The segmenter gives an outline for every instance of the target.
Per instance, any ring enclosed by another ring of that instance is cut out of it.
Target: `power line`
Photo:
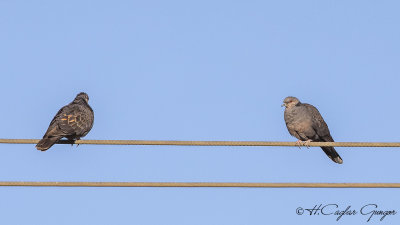
[[[0,182],[0,186],[18,186],[51,187],[211,187],[254,188],[400,188],[400,183],[264,183],[212,182],[46,182],[4,181]],[[60,140],[57,144],[83,144],[106,145],[170,145],[193,146],[297,146],[296,142],[272,142],[250,141],[174,141],[118,140],[78,140],[74,142],[66,140]],[[310,146],[316,147],[323,146],[350,147],[400,147],[400,142],[311,142]],[[35,144],[40,140],[36,139],[0,139],[0,143],[17,144]]]
[[[297,146],[296,142],[255,141],[185,141],[151,140],[78,140],[74,142],[66,140],[59,140],[57,144],[81,144],[104,145],[163,145],[186,146]],[[340,147],[400,147],[400,142],[310,142],[311,147],[331,146]],[[0,139],[0,143],[15,144],[37,144],[40,139]]]
[[[4,181],[0,182],[0,186],[15,186],[42,187],[173,187],[177,188],[186,187],[205,187],[214,188],[218,187],[243,188],[400,188],[400,183],[252,183],[230,182],[37,182],[15,181]]]

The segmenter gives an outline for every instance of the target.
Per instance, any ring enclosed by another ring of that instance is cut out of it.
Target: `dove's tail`
[[[44,138],[40,140],[36,146],[37,150],[44,151],[45,151],[55,144],[59,139],[62,139],[59,137],[52,137],[50,138]]]
[[[339,164],[342,164],[343,162],[342,158],[339,155],[334,148],[335,147],[321,147],[322,149],[331,160]]]

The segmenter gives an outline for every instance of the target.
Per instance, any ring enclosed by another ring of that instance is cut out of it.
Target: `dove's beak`
[[[286,107],[286,103],[284,103],[280,106],[282,107]]]

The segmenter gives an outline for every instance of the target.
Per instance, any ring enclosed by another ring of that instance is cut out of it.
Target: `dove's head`
[[[288,96],[290,97],[286,97],[283,102],[282,107],[285,106],[287,108],[291,108],[299,104],[300,102],[296,97]]]
[[[78,94],[74,100],[74,102],[78,102],[83,100],[83,102],[84,100],[87,104],[89,100],[89,97],[86,93],[82,92]]]

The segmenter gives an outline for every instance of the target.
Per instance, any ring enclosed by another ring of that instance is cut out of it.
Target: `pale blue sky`
[[[94,127],[85,139],[296,141],[287,131],[283,119],[282,100],[290,94],[316,106],[324,117],[336,141],[399,141],[399,107],[400,55],[399,2],[393,1],[95,1],[0,1],[0,65],[2,106],[2,126],[0,138],[41,138],[58,109],[71,101],[79,91],[88,92],[95,115]],[[14,145],[0,144],[0,181],[131,181],[256,182],[399,182],[399,148],[336,148],[345,162],[341,166],[331,162],[319,148],[301,149],[290,147],[212,147],[126,146],[56,145],[46,152],[39,152],[31,145]],[[260,225],[271,224],[339,224],[333,216],[297,216],[296,207],[312,208],[315,204],[337,203],[343,210],[349,205],[356,209],[366,204],[375,203],[383,210],[400,210],[399,189],[286,189],[176,188],[58,188],[0,187],[0,223],[5,224],[137,224],[148,225],[171,224],[176,225],[199,224]],[[359,215],[340,219],[341,224],[365,223],[367,217]],[[400,222],[399,214],[380,221],[375,217],[371,223],[392,224]]]

